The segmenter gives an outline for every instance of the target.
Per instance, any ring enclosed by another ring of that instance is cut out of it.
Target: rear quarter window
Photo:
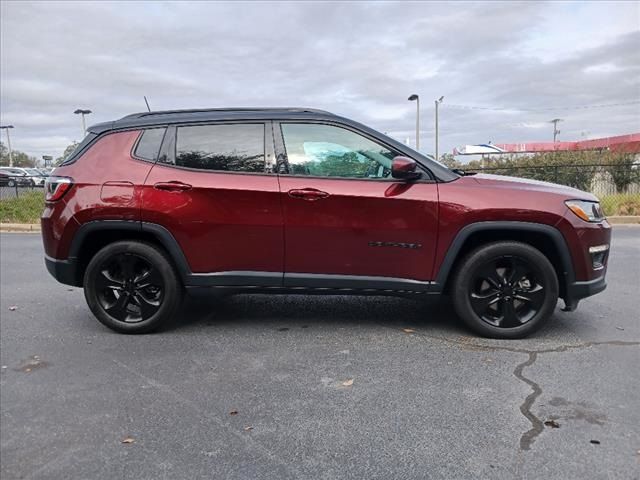
[[[138,142],[134,151],[134,157],[145,160],[152,161],[156,161],[159,153],[166,129],[167,128],[155,128],[144,130]]]

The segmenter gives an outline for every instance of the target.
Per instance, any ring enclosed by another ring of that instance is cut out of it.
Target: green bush
[[[44,193],[41,188],[40,190],[33,190],[25,192],[21,191],[19,196],[15,198],[4,199],[0,201],[0,223],[39,223],[39,219],[44,207]]]
[[[606,216],[627,215],[640,215],[640,194],[615,194],[617,195],[602,196],[600,200],[602,208]]]

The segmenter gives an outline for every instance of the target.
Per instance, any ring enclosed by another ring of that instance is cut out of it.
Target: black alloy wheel
[[[551,316],[556,306],[559,294],[559,282],[557,273],[547,256],[531,245],[514,241],[499,241],[480,246],[468,253],[457,265],[450,290],[456,312],[461,319],[474,331],[484,336],[495,338],[521,338],[530,334],[542,326]]]
[[[95,279],[95,285],[99,303],[106,313],[118,321],[129,323],[137,323],[151,318],[159,310],[163,300],[164,282],[162,277],[157,270],[145,259],[138,255],[127,253],[121,253],[110,258],[102,264],[98,274]]]
[[[514,256],[506,256],[492,259],[477,271],[473,279],[473,286],[469,294],[472,308],[477,315],[484,321],[493,326],[501,328],[511,328],[525,324],[533,318],[544,306],[546,292],[541,277],[534,267],[525,260]]]
[[[95,254],[87,266],[83,281],[85,297],[89,307],[98,320],[109,328],[122,333],[147,333],[158,329],[172,321],[181,304],[183,296],[182,284],[170,259],[164,250],[153,244],[136,240],[124,240],[107,245]]]

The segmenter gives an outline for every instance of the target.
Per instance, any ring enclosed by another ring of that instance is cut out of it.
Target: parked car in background
[[[45,182],[47,175],[43,174],[39,169],[35,168],[24,168],[23,170],[29,175],[34,182],[34,186],[40,187],[44,187]]]
[[[42,230],[48,271],[62,283],[84,287],[86,301],[99,322],[122,333],[145,333],[161,327],[175,316],[185,290],[276,293],[372,294],[412,297],[449,294],[458,315],[478,334],[497,338],[518,338],[531,334],[551,318],[560,297],[567,311],[574,311],[581,299],[604,290],[611,231],[595,195],[564,186],[508,177],[453,171],[401,143],[357,122],[323,111],[307,109],[214,109],[139,113],[91,127],[87,137],[47,181]]]
[[[6,181],[8,182],[7,186],[17,186],[21,187],[30,186],[32,187],[36,185],[36,180],[32,176],[27,173],[25,169],[17,167],[0,167],[0,172],[5,172],[10,178]],[[42,186],[44,186],[44,180],[42,177]],[[40,179],[41,181],[41,177],[37,177],[39,183]]]
[[[15,184],[13,179],[10,174],[4,171],[0,170],[0,186],[14,186]]]

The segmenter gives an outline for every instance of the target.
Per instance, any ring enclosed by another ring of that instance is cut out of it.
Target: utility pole
[[[8,148],[9,160],[9,167],[13,167],[12,149],[11,146],[10,138],[9,129],[13,129],[15,127],[12,125],[8,125],[4,126],[0,126],[0,129],[4,129],[6,132]]]
[[[419,95],[415,94],[413,94],[407,99],[410,101],[416,101],[416,109],[417,107],[416,114],[416,151],[419,151],[420,119],[420,108]]]
[[[81,140],[85,137],[86,133],[85,115],[93,113],[91,112],[93,111],[86,109],[76,109],[73,114],[81,114],[82,118],[82,134],[80,138]]]
[[[435,157],[436,161],[439,161],[439,120],[438,116],[439,108],[439,104],[443,103],[444,96],[441,96],[439,99],[434,101],[435,107]]]
[[[560,133],[560,131],[557,127],[557,124],[562,121],[564,120],[560,118],[556,118],[552,120],[548,123],[553,123],[554,127],[553,138],[553,142],[556,143],[557,137]]]

